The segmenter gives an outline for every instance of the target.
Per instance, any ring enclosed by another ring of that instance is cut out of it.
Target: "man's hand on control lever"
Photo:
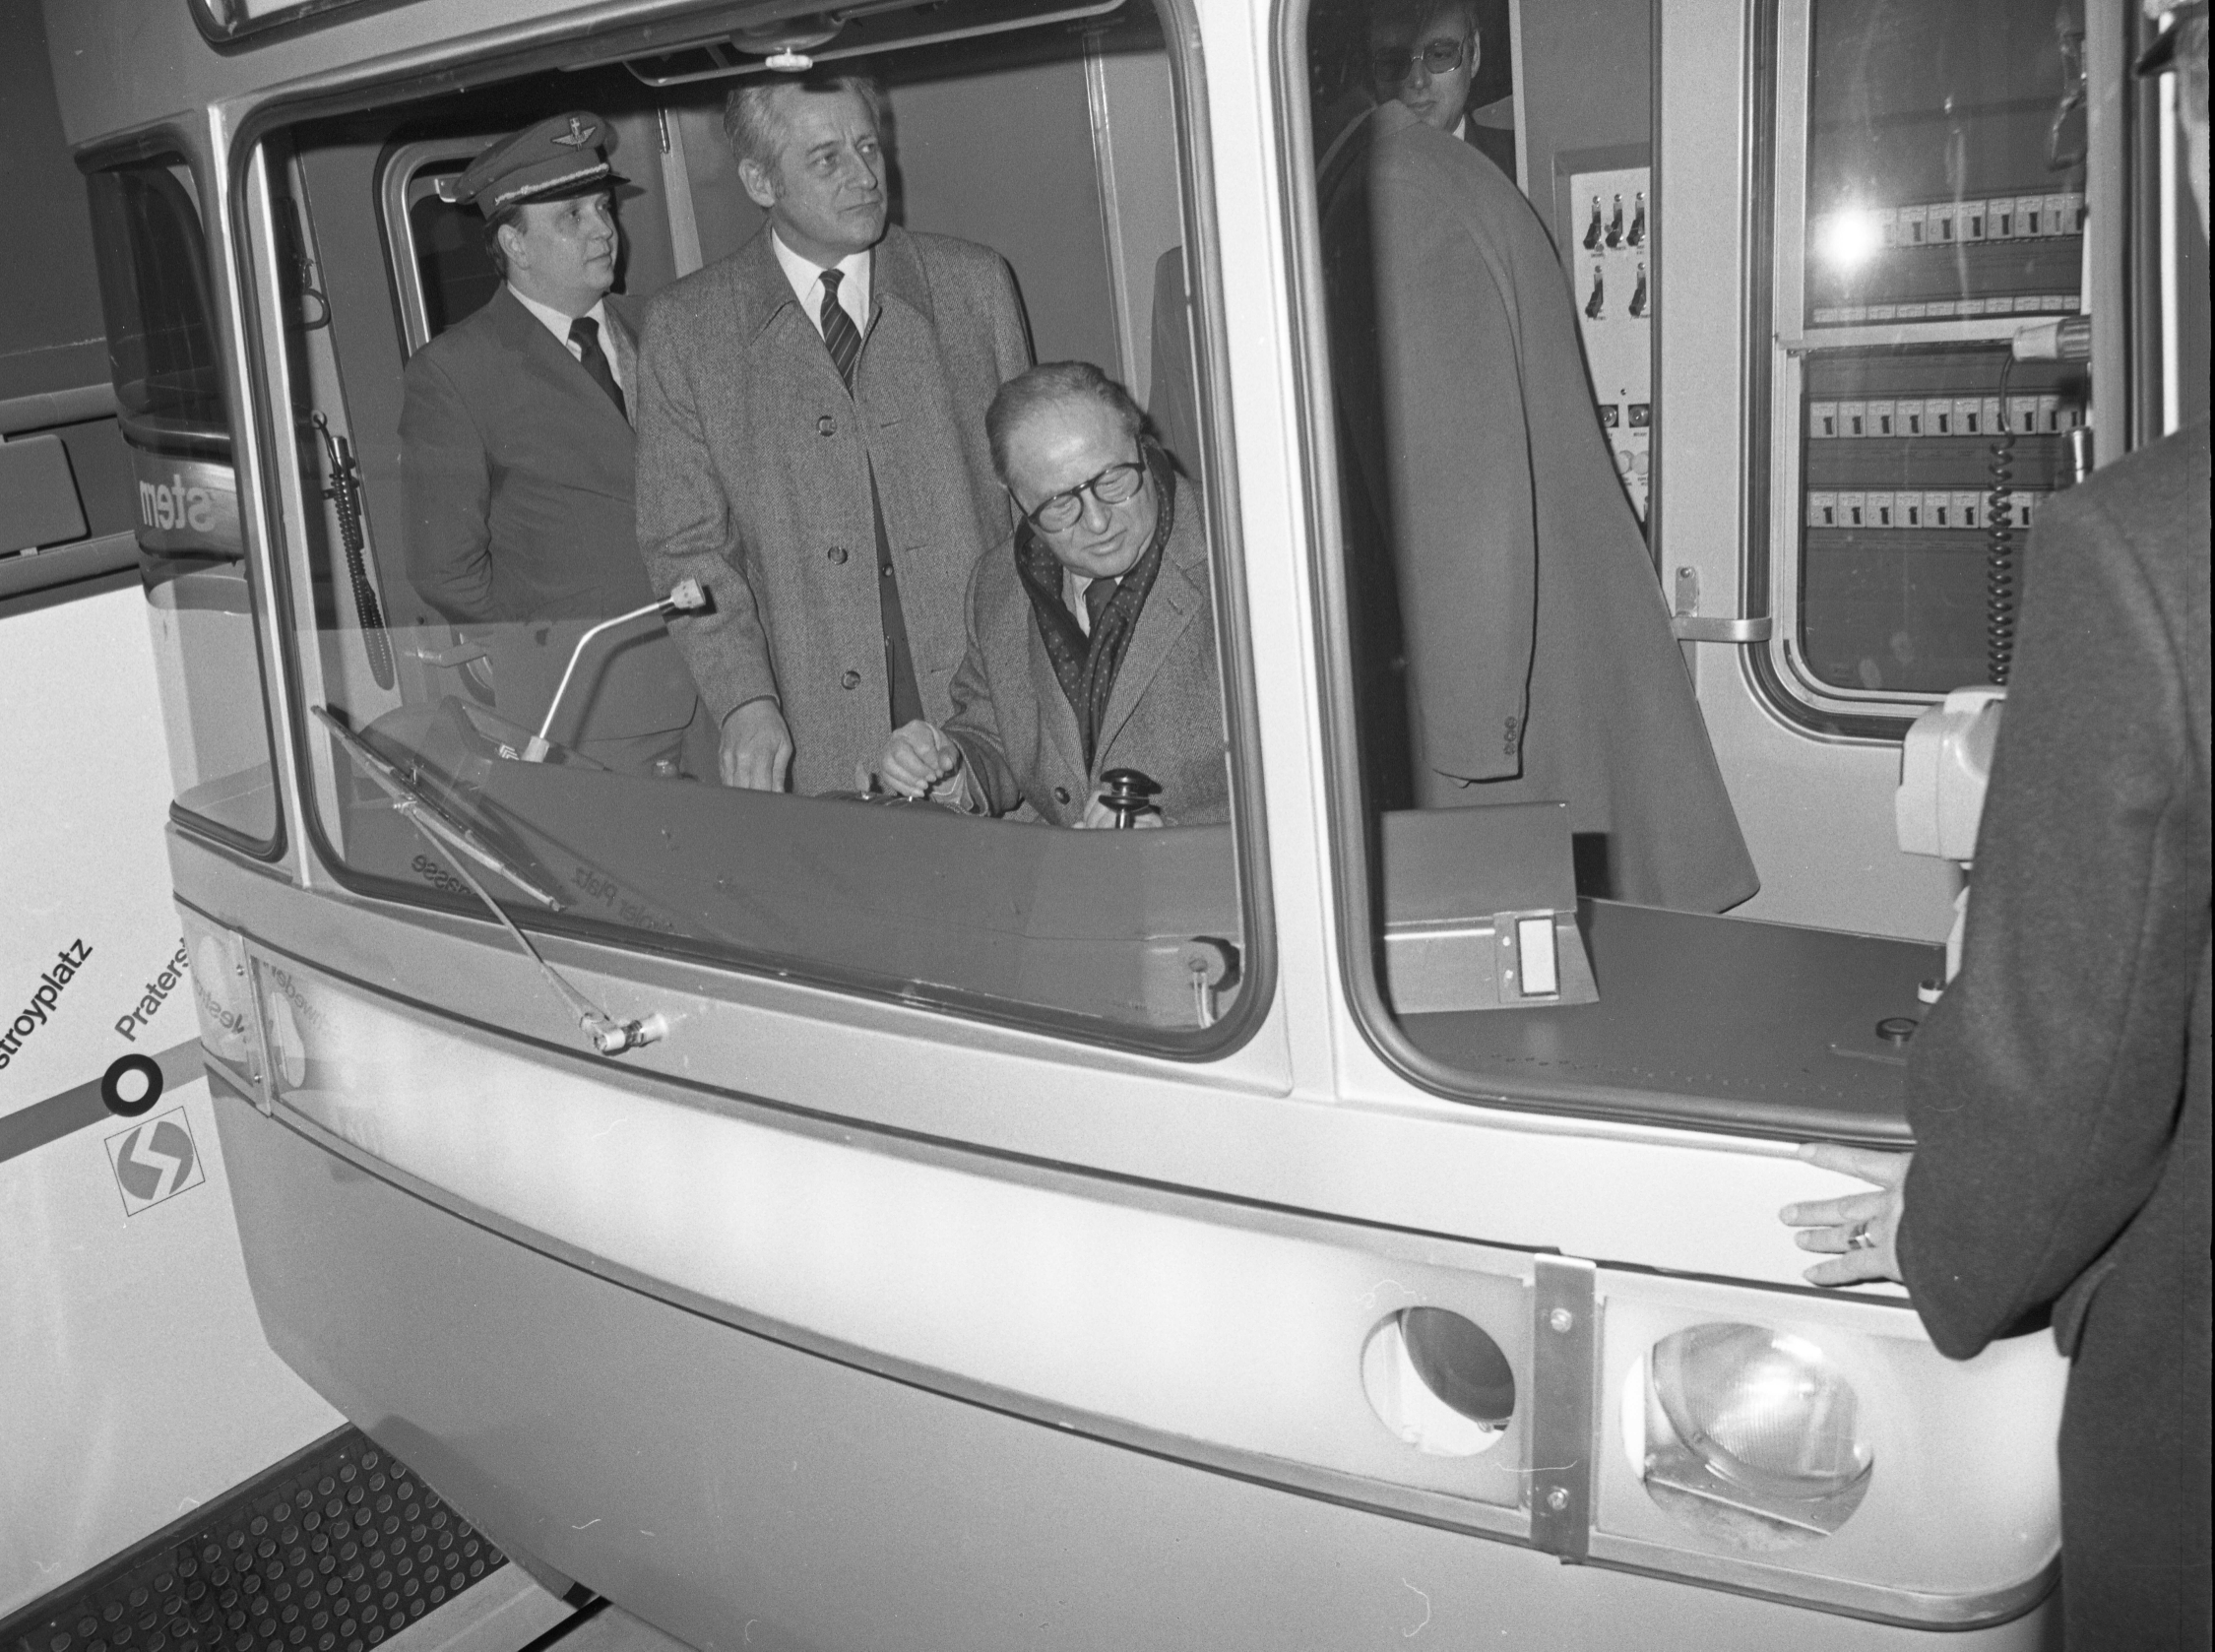
[[[782,792],[785,788],[793,750],[791,738],[777,700],[762,697],[738,706],[724,721],[721,731],[720,770],[723,783],[733,788]]]
[[[963,765],[962,749],[927,721],[916,720],[893,731],[873,765],[857,765],[856,789],[866,792],[873,778],[889,791],[910,798],[938,796],[946,801]]]

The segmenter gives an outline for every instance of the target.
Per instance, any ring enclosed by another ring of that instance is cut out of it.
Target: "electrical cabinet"
[[[1917,703],[1964,685],[2007,680],[2025,544],[2043,499],[2089,468],[2090,375],[2078,356],[2089,289],[2083,0],[2051,10],[2006,0],[1971,0],[1905,10],[1873,0],[1786,0],[1778,15],[1770,488],[1776,664],[1787,690],[1815,708],[1911,715]],[[2018,359],[2017,335],[2034,328],[2050,359]]]

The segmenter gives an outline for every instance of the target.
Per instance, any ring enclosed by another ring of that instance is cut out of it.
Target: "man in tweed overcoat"
[[[989,463],[982,416],[1000,383],[1029,365],[1029,345],[1011,272],[995,252],[964,241],[889,226],[875,88],[851,78],[749,87],[733,94],[725,114],[744,186],[769,220],[744,247],[661,293],[650,310],[639,361],[638,539],[656,590],[693,576],[712,593],[713,609],[670,624],[721,733],[721,774],[726,784],[811,794],[844,789],[899,723],[950,715],[950,682],[965,651],[964,596],[978,553],[1009,533],[1012,519]]]

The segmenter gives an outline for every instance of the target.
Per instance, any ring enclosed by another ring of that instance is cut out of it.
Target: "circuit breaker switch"
[[[1633,217],[1626,237],[1627,244],[1633,248],[1642,247],[1646,242],[1648,225],[1646,194],[1642,190],[1635,193]]]
[[[1604,234],[1603,214],[1600,197],[1596,194],[1592,197],[1590,218],[1587,228],[1582,238],[1582,245],[1588,250],[1596,250],[1600,247]]]
[[[1605,244],[1610,248],[1619,248],[1623,243],[1625,224],[1623,203],[1620,193],[1615,193],[1613,202],[1613,213],[1605,236]]]
[[[1589,319],[1598,320],[1603,316],[1605,305],[1605,285],[1603,268],[1597,263],[1593,266],[1591,290],[1584,306],[1584,313]]]
[[[1649,283],[1646,263],[1642,262],[1638,265],[1635,288],[1627,306],[1629,315],[1635,318],[1643,318],[1649,311]]]

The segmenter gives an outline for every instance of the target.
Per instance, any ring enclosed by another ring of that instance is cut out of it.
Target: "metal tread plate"
[[[344,1428],[0,1623],[1,1652],[366,1652],[506,1565],[506,1557],[416,1476],[353,1428]]]

